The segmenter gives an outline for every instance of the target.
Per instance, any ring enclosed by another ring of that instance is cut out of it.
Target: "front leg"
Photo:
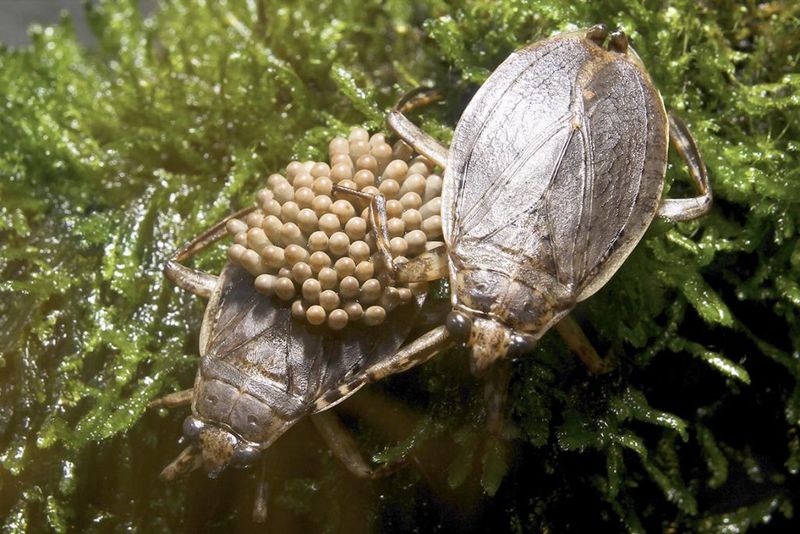
[[[394,282],[409,283],[435,281],[448,275],[446,247],[442,245],[431,250],[424,252],[410,260],[402,262],[396,262],[392,255],[389,240],[385,197],[381,193],[373,194],[334,184],[333,189],[334,195],[345,196],[354,198],[369,200],[369,216],[370,230],[376,245],[379,262],[378,268],[380,281],[384,285],[393,285]]]
[[[171,409],[184,406],[188,406],[191,404],[194,390],[190,388],[188,389],[179,391],[168,394],[160,398],[150,402],[148,405],[148,409],[163,408]]]
[[[202,466],[202,454],[198,447],[194,445],[189,445],[169,464],[163,469],[159,476],[162,480],[171,481],[176,479],[198,469]]]
[[[310,415],[312,423],[333,453],[353,475],[359,478],[377,479],[390,474],[407,463],[406,458],[402,457],[394,461],[382,465],[376,468],[371,467],[364,459],[352,435],[342,424],[336,415],[331,410]]]
[[[571,352],[578,357],[591,373],[596,374],[603,374],[609,372],[613,367],[613,363],[610,358],[601,358],[577,322],[568,314],[558,322],[554,327]]]
[[[486,427],[488,432],[493,436],[500,438],[503,436],[504,413],[507,400],[512,368],[511,367],[511,360],[505,359],[496,363],[488,368],[483,377],[484,399],[486,414]]]
[[[709,185],[707,171],[694,139],[685,123],[677,117],[669,114],[669,129],[670,139],[678,153],[685,163],[692,178],[701,196],[682,199],[664,199],[659,207],[658,216],[669,221],[685,221],[694,219],[704,215],[710,210],[712,203],[712,193]]]
[[[268,457],[265,453],[261,458],[259,473],[256,482],[256,489],[252,514],[252,521],[255,523],[262,523],[266,522],[268,511],[268,493],[269,487],[267,478],[268,472],[267,465]]]

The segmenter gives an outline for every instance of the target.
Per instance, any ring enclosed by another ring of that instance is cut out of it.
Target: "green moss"
[[[30,47],[0,50],[0,273],[0,513],[4,531],[226,529],[249,522],[253,473],[232,473],[213,483],[199,476],[168,486],[157,481],[158,470],[176,454],[182,413],[144,413],[149,400],[192,383],[202,304],[166,283],[160,272],[165,259],[176,246],[249,200],[258,183],[292,159],[324,156],[327,139],[358,123],[380,128],[383,112],[402,92],[424,82],[448,89],[447,100],[418,119],[424,128],[446,142],[467,98],[511,50],[555,32],[605,21],[625,28],[669,106],[688,120],[706,159],[717,201],[712,215],[693,223],[657,224],[607,287],[575,310],[597,347],[620,362],[608,376],[590,377],[554,335],[547,335],[533,358],[516,364],[508,407],[508,445],[485,439],[481,431],[482,391],[459,352],[370,389],[386,402],[380,418],[353,398],[359,438],[386,460],[411,449],[416,465],[378,483],[353,482],[303,424],[276,443],[271,522],[276,531],[304,527],[333,530],[369,525],[406,530],[442,526],[556,531],[605,524],[609,529],[739,531],[764,523],[784,527],[791,516],[800,464],[800,320],[800,75],[800,8],[792,2],[518,0],[409,3],[396,1],[277,2],[176,0],[162,3],[150,19],[142,17],[134,0],[104,0],[87,9],[98,47],[88,50],[78,43],[68,19],[53,28],[32,27]],[[689,191],[685,170],[673,153],[667,193],[676,196]],[[199,267],[215,271],[223,264],[221,249],[199,259]]]

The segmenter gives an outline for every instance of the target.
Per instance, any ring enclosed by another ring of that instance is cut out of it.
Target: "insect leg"
[[[361,478],[376,479],[390,474],[407,462],[405,457],[382,465],[376,468],[370,467],[361,454],[353,437],[342,424],[336,415],[330,411],[311,415],[311,421],[333,453],[354,476]]]
[[[447,275],[448,271],[446,249],[444,245],[421,254],[409,261],[397,263],[393,259],[389,243],[385,198],[382,194],[371,194],[334,184],[333,189],[334,195],[343,195],[369,200],[369,214],[371,231],[378,249],[377,253],[381,260],[381,271],[379,275],[383,284],[392,281],[406,283],[432,281],[437,280]]]
[[[446,96],[444,92],[438,89],[434,88],[420,86],[405,93],[396,103],[393,109],[402,113],[409,113],[436,102],[442,101]]]
[[[193,389],[190,389],[174,392],[152,401],[148,404],[148,408],[152,409],[155,408],[174,408],[191,404],[192,399]]]
[[[160,474],[160,478],[164,480],[170,481],[187,474],[201,467],[202,463],[202,456],[200,450],[192,444],[181,452],[178,457],[165,467]]]
[[[712,202],[712,193],[709,185],[707,171],[694,139],[685,123],[676,116],[669,114],[670,132],[670,139],[680,156],[686,164],[690,174],[701,196],[682,199],[666,199],[662,201],[658,211],[659,216],[670,221],[684,221],[693,219],[704,215],[710,210]]]
[[[502,432],[504,407],[508,396],[508,391],[511,375],[511,361],[506,359],[497,362],[488,369],[484,378],[484,398],[486,409],[486,421],[487,429],[491,435],[500,437]]]
[[[483,391],[485,410],[485,417],[486,433],[482,440],[482,450],[483,473],[486,474],[486,464],[491,463],[509,466],[509,457],[510,453],[509,442],[510,436],[504,431],[506,406],[511,378],[512,363],[508,358],[496,362],[487,369],[483,377]]]
[[[568,315],[561,319],[555,326],[557,331],[568,347],[584,364],[592,373],[601,374],[610,371],[611,365],[608,360],[600,357],[578,324],[572,317]]]
[[[403,114],[441,97],[432,91],[423,88],[414,90],[406,94],[394,107],[387,116],[387,122],[390,128],[404,141],[413,147],[415,151],[423,155],[442,168],[446,166],[448,155],[448,148],[442,145],[436,140],[424,132]],[[436,94],[435,98],[425,98],[426,94]]]
[[[448,275],[448,266],[446,249],[446,245],[442,245],[425,252],[406,262],[395,264],[396,276],[396,281],[402,283],[428,282],[437,280]]]
[[[254,206],[239,211],[227,217],[191,240],[174,252],[164,267],[164,274],[179,287],[203,298],[209,298],[217,283],[217,277],[183,265],[182,262],[190,258],[226,235],[226,224],[230,219],[240,217],[254,210]]]
[[[382,283],[395,279],[395,268],[389,244],[386,207],[385,197],[381,194],[372,194],[333,184],[333,196],[347,196],[367,200],[369,201],[369,221],[371,229],[377,248],[377,253],[381,260],[381,271]]]
[[[394,356],[365,369],[352,378],[320,397],[314,404],[314,412],[318,413],[334,406],[348,397],[365,384],[377,381],[385,377],[405,371],[425,362],[449,346],[452,341],[445,326],[439,326],[427,332],[399,350]]]

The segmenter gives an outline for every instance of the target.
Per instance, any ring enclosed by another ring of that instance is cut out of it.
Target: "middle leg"
[[[387,117],[387,123],[394,133],[413,148],[417,152],[423,155],[442,168],[446,167],[449,149],[422,130],[406,117],[404,113],[433,101],[441,100],[441,93],[435,90],[421,88],[412,91],[403,96],[389,113]]]
[[[203,298],[209,298],[217,283],[217,277],[212,275],[186,266],[182,263],[201,251],[207,248],[227,234],[226,225],[229,220],[241,217],[255,210],[255,207],[248,207],[230,215],[193,239],[174,252],[167,262],[164,268],[164,275],[179,287]]]
[[[555,325],[556,330],[570,350],[574,354],[578,357],[591,373],[598,374],[602,374],[611,370],[612,365],[608,358],[605,359],[601,358],[577,322],[568,314]]]
[[[447,348],[453,343],[445,326],[439,326],[427,332],[402,348],[392,357],[365,369],[357,373],[355,377],[350,378],[316,400],[314,404],[314,412],[320,412],[330,408],[343,401],[364,385],[370,383],[375,382],[385,377],[405,371],[423,363]]]

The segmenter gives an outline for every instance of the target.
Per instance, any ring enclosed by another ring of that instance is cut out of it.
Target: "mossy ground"
[[[795,2],[514,0],[410,3],[393,0],[295,2],[164,0],[151,18],[142,19],[134,0],[92,2],[87,13],[99,45],[90,51],[79,45],[67,19],[58,27],[31,29],[31,47],[0,50],[0,351],[0,511],[4,531],[215,530],[250,529],[253,473],[231,472],[212,482],[199,473],[180,483],[163,484],[156,475],[176,453],[182,413],[145,413],[149,400],[192,383],[202,303],[165,282],[160,268],[173,248],[250,199],[259,182],[294,158],[323,158],[327,140],[357,124],[380,129],[384,110],[404,91],[423,83],[448,88],[448,100],[419,117],[423,127],[446,141],[461,110],[482,80],[510,51],[554,32],[604,22],[625,28],[669,106],[689,122],[707,161],[716,198],[713,214],[695,223],[653,225],[645,240],[607,287],[575,311],[596,346],[620,359],[614,373],[590,377],[555,335],[548,335],[532,358],[515,364],[508,415],[513,439],[506,445],[486,441],[481,432],[481,391],[460,352],[366,390],[341,407],[363,444],[387,458],[410,446],[418,460],[412,467],[376,484],[355,480],[337,464],[308,426],[300,423],[273,448],[270,521],[273,532],[305,527],[321,530],[479,528],[516,531],[581,529],[744,531],[757,525],[787,527],[797,502],[800,461],[800,247],[797,227],[800,216],[800,7]],[[690,190],[676,157],[667,177],[672,196]],[[198,261],[206,270],[220,269],[221,248]]]

